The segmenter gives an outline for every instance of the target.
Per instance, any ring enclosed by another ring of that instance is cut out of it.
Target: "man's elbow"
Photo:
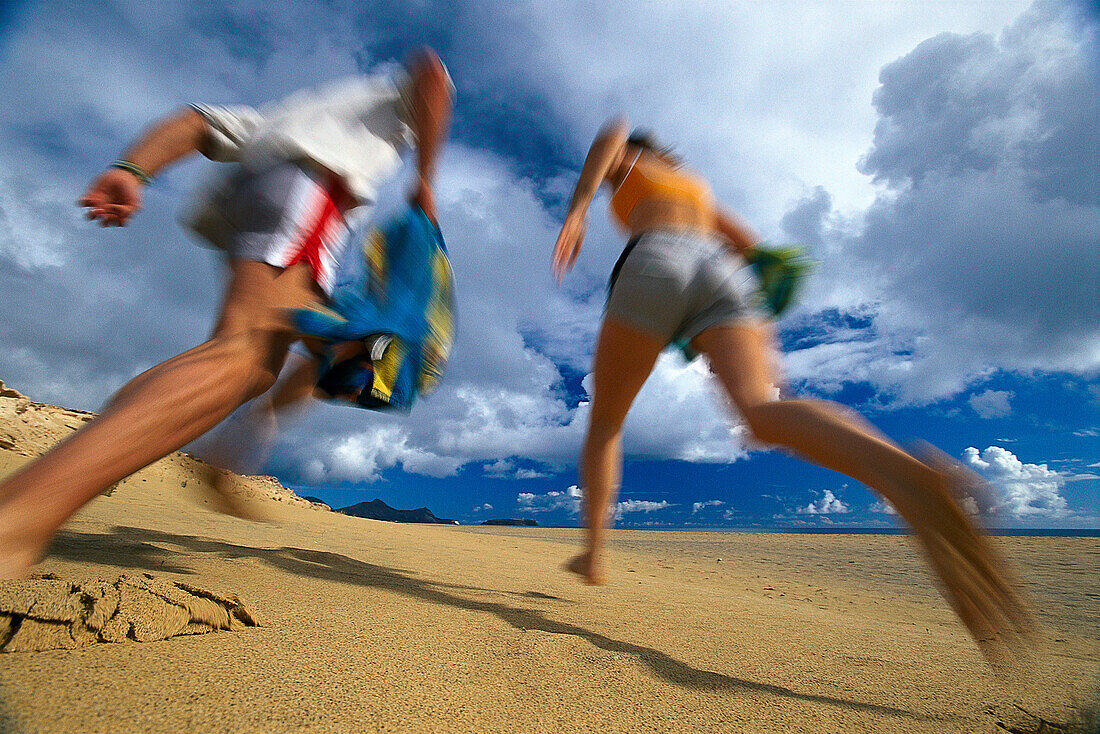
[[[629,134],[629,124],[625,117],[620,116],[610,119],[602,126],[595,139],[593,144],[616,145],[621,145],[625,143]]]
[[[179,135],[189,141],[198,152],[204,155],[208,155],[209,141],[207,122],[203,115],[192,107],[186,106],[177,111],[172,117],[172,122],[179,131]]]

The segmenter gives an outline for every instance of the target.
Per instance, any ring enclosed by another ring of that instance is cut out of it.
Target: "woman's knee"
[[[793,428],[809,423],[817,425],[834,423],[838,420],[851,424],[862,424],[866,421],[854,410],[846,406],[829,401],[809,399],[787,399],[781,400],[765,401],[742,407],[741,411],[746,425],[755,439],[768,444],[785,445]]]
[[[621,433],[625,417],[612,412],[595,409],[590,413],[588,428],[588,435],[590,439],[596,438],[603,439],[613,438]]]
[[[764,444],[774,444],[781,443],[782,436],[781,423],[777,418],[775,406],[779,405],[779,401],[774,402],[761,402],[739,407],[741,416],[753,439]]]
[[[785,444],[793,421],[805,420],[809,414],[818,411],[817,401],[792,399],[778,399],[774,400],[761,400],[740,408],[746,425],[755,440],[766,444],[781,445]]]

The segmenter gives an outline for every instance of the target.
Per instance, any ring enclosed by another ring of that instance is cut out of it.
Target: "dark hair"
[[[683,160],[675,151],[672,146],[662,144],[651,131],[643,128],[635,128],[627,138],[627,144],[635,146],[655,155],[675,167],[683,166]]]

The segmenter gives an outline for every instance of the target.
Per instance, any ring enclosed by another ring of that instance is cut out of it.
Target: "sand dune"
[[[198,493],[200,503],[218,505],[225,500],[219,494],[227,490],[240,502],[267,506],[267,513],[277,515],[282,505],[326,511],[330,509],[325,505],[308,501],[281,485],[276,478],[267,476],[239,476],[210,465],[185,452],[176,452],[120,483],[175,482],[182,489],[191,488],[191,495]],[[0,381],[0,472],[6,473],[27,460],[42,453],[77,430],[96,415],[92,413],[34,402]],[[219,480],[221,492],[215,491],[211,485]],[[117,486],[108,489],[109,495]]]
[[[122,482],[112,494],[97,499],[65,526],[40,569],[67,589],[139,579],[159,589],[201,590],[197,598],[240,599],[264,624],[137,643],[128,632],[125,642],[0,655],[0,731],[365,731],[962,732],[1049,731],[1084,716],[1100,664],[1100,541],[1088,538],[997,538],[1019,567],[1045,630],[1046,644],[1023,681],[996,680],[937,592],[905,537],[621,532],[614,534],[608,587],[584,587],[558,567],[581,543],[578,530],[400,525],[318,511],[271,488],[267,502],[281,509],[278,523],[252,523],[213,512],[188,491],[202,481],[190,458],[177,454]],[[80,424],[85,414],[42,406],[0,396],[0,472],[14,466]]]

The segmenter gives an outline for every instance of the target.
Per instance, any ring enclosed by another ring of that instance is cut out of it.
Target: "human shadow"
[[[603,650],[634,656],[662,679],[679,686],[696,690],[762,693],[799,701],[827,705],[850,710],[923,720],[936,718],[899,708],[795,691],[785,687],[754,681],[694,667],[662,651],[608,637],[573,624],[552,619],[541,610],[464,597],[455,592],[467,591],[500,594],[500,590],[457,585],[420,578],[407,572],[371,564],[332,552],[291,547],[257,548],[199,537],[166,533],[150,529],[116,526],[109,535],[66,531],[59,534],[50,549],[50,555],[68,560],[127,566],[155,572],[193,573],[178,564],[178,553],[157,544],[174,544],[195,553],[213,554],[226,559],[250,558],[259,560],[274,568],[304,577],[387,590],[430,603],[494,615],[516,629],[533,630],[578,637]],[[544,599],[538,592],[503,592],[515,597]]]

